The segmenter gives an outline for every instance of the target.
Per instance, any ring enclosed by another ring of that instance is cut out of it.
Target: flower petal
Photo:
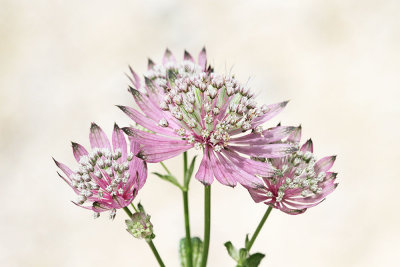
[[[156,122],[149,118],[139,113],[139,112],[132,108],[125,106],[116,106],[118,107],[133,120],[140,125],[151,131],[166,135],[178,136],[173,129],[160,127],[161,126],[157,126],[157,122]]]
[[[208,154],[208,147],[206,147],[204,151],[203,158],[195,177],[197,179],[201,182],[206,185],[211,185],[213,181],[213,175],[211,167],[211,163]]]
[[[144,150],[140,151],[137,156],[148,162],[152,163],[156,163],[173,157],[176,156],[193,147],[192,145],[183,146],[175,147],[177,146],[172,146],[168,145],[170,146],[154,147],[149,146]]]
[[[309,152],[313,153],[313,143],[311,139],[308,139],[303,145],[300,149],[300,151],[305,152],[309,151]]]
[[[325,172],[329,170],[333,165],[336,159],[336,156],[327,156],[329,157],[325,157],[317,161],[314,166],[314,171],[317,173],[321,172]]]
[[[111,147],[108,139],[106,135],[102,129],[97,125],[94,123],[91,124],[91,125],[89,137],[92,149],[95,148],[106,148],[110,150],[111,152]]]
[[[184,60],[186,60],[190,61],[194,63],[194,59],[193,58],[190,54],[190,53],[185,50],[184,53]]]
[[[84,147],[77,143],[73,142],[72,141],[73,154],[77,162],[79,163],[81,157],[83,156],[87,156],[88,154],[87,150]]]
[[[164,54],[162,61],[163,65],[167,64],[169,62],[174,62],[175,64],[176,60],[175,58],[169,49],[167,48]]]
[[[229,141],[232,143],[239,144],[262,145],[266,143],[271,143],[279,141],[286,138],[293,133],[296,129],[296,127],[290,126],[278,126],[264,131],[260,134],[254,133],[252,132],[246,135],[239,137],[233,138]]]
[[[198,63],[201,67],[203,71],[206,71],[207,60],[206,49],[204,46],[200,53],[198,59]]]
[[[118,149],[120,149],[122,153],[122,157],[117,161],[120,162],[125,161],[127,157],[127,143],[124,135],[123,132],[115,122],[112,138],[113,148],[114,148],[114,152]]]
[[[256,157],[275,158],[283,157],[296,151],[297,151],[297,149],[294,145],[290,144],[280,143],[276,143],[278,144],[267,144],[259,146],[228,146],[228,148],[238,152],[241,153],[246,154],[250,156]]]
[[[282,102],[266,106],[268,107],[268,111],[266,113],[255,119],[254,120],[251,125],[252,127],[253,128],[269,120],[281,112],[286,106],[289,101],[286,101]]]
[[[228,186],[235,187],[237,183],[234,179],[232,179],[230,174],[230,170],[227,170],[223,164],[217,159],[213,151],[211,150],[209,154],[210,156],[211,167],[214,175],[217,180],[221,183]]]

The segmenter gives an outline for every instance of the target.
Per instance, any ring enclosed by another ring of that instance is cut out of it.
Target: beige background
[[[286,124],[303,124],[304,138],[313,137],[317,155],[339,155],[334,168],[339,174],[339,187],[324,203],[300,216],[290,216],[274,210],[254,247],[254,251],[267,252],[262,266],[398,266],[400,216],[397,196],[400,184],[398,175],[400,124],[399,88],[400,2],[395,0],[299,1],[265,0],[261,1],[98,1],[46,1],[0,0],[0,201],[1,205],[0,234],[0,266],[156,266],[150,251],[143,241],[133,239],[124,230],[125,213],[119,212],[113,223],[105,216],[95,221],[90,212],[75,207],[70,201],[75,195],[58,177],[51,156],[68,164],[74,163],[69,141],[73,140],[87,145],[89,124],[95,121],[111,134],[113,121],[125,126],[129,121],[113,104],[134,105],[126,89],[128,81],[124,75],[129,63],[140,73],[145,72],[147,56],[159,61],[166,46],[181,57],[185,48],[195,54],[206,44],[210,60],[221,73],[231,68],[244,82],[250,77],[250,84],[259,96],[259,102],[268,103],[291,99],[287,109],[268,126],[280,121]],[[230,239],[237,245],[242,245],[245,233],[253,231],[266,207],[254,204],[245,190],[239,187],[232,189],[215,184],[213,191],[212,234],[209,266],[234,266],[221,244]],[[178,266],[177,241],[184,234],[180,191],[151,176],[139,197],[152,215],[157,235],[155,242],[168,266]],[[190,202],[193,234],[202,236],[202,185],[193,180]],[[181,158],[166,163],[180,174]],[[160,168],[155,165],[150,165],[151,172]]]

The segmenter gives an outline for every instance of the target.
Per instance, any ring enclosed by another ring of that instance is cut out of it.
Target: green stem
[[[193,266],[192,247],[191,239],[190,226],[189,215],[188,194],[189,186],[187,182],[187,152],[183,152],[184,170],[184,186],[182,190],[184,209],[185,232],[186,236],[186,255],[188,267],[192,267]]]
[[[186,253],[186,257],[188,261],[188,267],[192,267],[193,266],[192,259],[192,245],[191,240],[190,225],[189,216],[188,197],[188,191],[186,190],[182,190],[184,207],[184,218],[185,222],[186,242],[186,248],[187,246]]]
[[[172,176],[172,174],[167,167],[163,162],[160,162],[160,163],[164,169],[168,174]]]
[[[207,185],[204,189],[204,230],[203,247],[203,251],[201,263],[200,267],[205,267],[207,264],[208,255],[210,238],[210,234],[211,206],[211,185]]]
[[[131,218],[133,214],[132,213],[129,209],[128,207],[123,207],[124,210],[127,214],[129,218]]]
[[[273,208],[271,207],[273,206],[269,206],[267,210],[262,218],[250,240],[246,247],[247,251],[251,251],[250,250],[258,235],[266,221],[269,215]]]
[[[154,244],[151,239],[146,239],[146,241],[150,247],[160,266],[161,267],[165,267],[165,265],[162,260]],[[127,214],[129,218],[132,218],[132,213],[129,209],[128,207],[124,207],[123,209]]]
[[[161,267],[165,267],[165,265],[162,260],[154,244],[151,239],[146,239],[146,241],[150,247],[160,266]]]
[[[130,203],[132,207],[135,211],[135,212],[139,212],[135,206],[134,205],[132,201],[131,203]]]
[[[187,171],[187,153],[186,150],[183,154],[184,164],[184,177],[186,177]]]

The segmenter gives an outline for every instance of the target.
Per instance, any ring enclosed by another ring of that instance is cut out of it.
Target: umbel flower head
[[[313,144],[310,138],[301,148],[300,150],[292,154],[282,158],[269,160],[276,169],[275,174],[271,177],[267,177],[263,178],[265,185],[261,188],[248,188],[250,194],[255,202],[264,202],[264,203],[289,214],[299,214],[304,213],[306,209],[317,205],[323,201],[327,195],[334,191],[338,184],[335,181],[337,174],[329,171],[334,163],[336,156],[325,157],[317,161],[313,154]],[[300,138],[300,135],[289,137]]]
[[[125,220],[125,222],[127,226],[127,230],[130,234],[136,238],[140,239],[145,238],[150,238],[150,239],[154,238],[153,227],[153,226],[150,220],[150,215],[149,215],[144,212],[137,212],[132,215],[132,216],[130,220]]]
[[[256,102],[253,94],[248,87],[242,84],[232,75],[221,75],[214,73],[212,68],[207,66],[206,52],[204,48],[200,53],[197,64],[189,53],[185,51],[183,62],[177,62],[171,52],[167,49],[161,64],[156,65],[150,59],[147,73],[144,76],[144,85],[138,75],[131,69],[133,87],[129,89],[143,114],[130,107],[124,106],[118,107],[139,125],[146,129],[124,128],[125,133],[136,138],[142,146],[138,156],[151,163],[158,162],[174,157],[192,148],[203,151],[204,155],[195,177],[207,186],[213,182],[214,177],[221,183],[232,187],[239,183],[246,186],[255,187],[262,185],[262,180],[256,175],[269,176],[274,173],[274,168],[268,163],[253,161],[250,157],[278,158],[291,153],[296,150],[297,144],[281,142],[296,128],[282,126],[264,130],[262,124],[278,114],[286,106],[287,102],[259,106]]]
[[[93,210],[95,218],[99,216],[100,212],[111,211],[110,218],[113,219],[116,213],[116,209],[122,208],[130,204],[137,194],[138,190],[144,185],[147,177],[147,168],[145,162],[135,156],[139,150],[139,145],[131,138],[128,152],[128,146],[122,130],[115,123],[112,138],[112,147],[106,135],[100,127],[92,122],[89,137],[92,150],[89,152],[82,146],[76,143],[72,143],[73,153],[75,158],[79,164],[78,168],[74,171],[69,168],[65,165],[55,160],[56,165],[63,171],[66,177],[58,173],[63,180],[68,183],[78,196],[74,204],[87,209]]]

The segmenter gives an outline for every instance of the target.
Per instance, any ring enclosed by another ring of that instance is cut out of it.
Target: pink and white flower
[[[81,207],[95,211],[94,217],[98,217],[100,212],[111,211],[110,216],[111,219],[115,218],[116,210],[125,207],[131,203],[145,182],[147,177],[147,168],[145,162],[135,156],[139,151],[139,144],[130,137],[130,144],[129,149],[123,132],[115,123],[112,138],[112,147],[106,135],[100,127],[92,122],[89,137],[92,150],[89,152],[82,146],[76,143],[72,143],[73,153],[76,160],[79,164],[78,168],[74,171],[69,168],[65,165],[55,160],[56,165],[63,171],[66,177],[59,175],[74,191],[78,195],[77,200],[72,202]]]
[[[255,187],[262,186],[262,180],[257,176],[270,176],[275,172],[271,164],[255,161],[249,157],[280,158],[297,150],[297,144],[280,141],[289,136],[296,127],[286,126],[280,126],[264,130],[262,124],[281,112],[286,105],[287,101],[275,104],[259,106],[255,100],[254,95],[248,87],[242,84],[232,75],[221,75],[214,73],[212,68],[207,66],[207,61],[205,48],[200,52],[197,64],[189,53],[185,51],[184,60],[179,63],[167,48],[161,64],[157,65],[150,60],[148,70],[144,76],[145,84],[141,81],[138,75],[131,69],[133,87],[129,89],[143,114],[133,108],[125,106],[118,107],[139,125],[147,130],[142,130],[135,128],[123,128],[126,134],[135,137],[141,145],[141,150],[138,156],[150,163],[159,162],[176,156],[192,148],[203,151],[203,158],[195,177],[207,186],[213,182],[214,177],[221,183],[232,187],[239,183],[245,186]]]
[[[280,210],[286,213],[294,215],[304,213],[306,209],[317,205],[323,201],[327,195],[333,192],[338,185],[335,181],[337,174],[329,171],[334,163],[336,156],[325,157],[317,161],[313,154],[313,144],[310,138],[301,148],[300,150],[292,154],[282,158],[269,160],[276,169],[275,174],[271,177],[264,177],[263,180],[265,185],[261,188],[248,188],[249,193],[255,202],[263,202],[268,205]],[[298,134],[296,138],[301,138]]]

